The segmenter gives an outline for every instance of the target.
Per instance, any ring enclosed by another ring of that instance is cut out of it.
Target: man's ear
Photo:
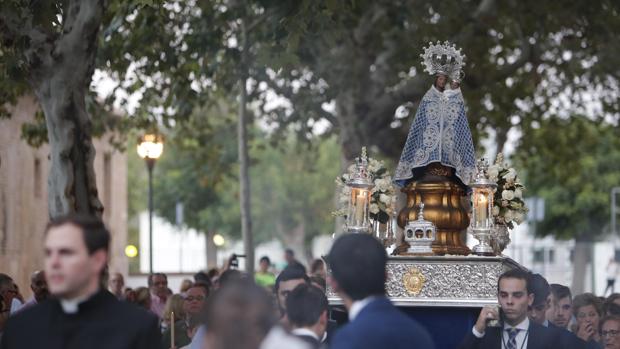
[[[533,303],[534,299],[534,295],[535,294],[532,293],[528,294],[528,307],[531,307]]]
[[[108,260],[108,254],[105,250],[101,249],[98,250],[92,253],[91,258],[93,262],[93,266],[96,272],[100,272],[104,269],[106,264]]]
[[[326,310],[324,310],[321,314],[319,318],[319,322],[323,325],[327,324],[328,320],[328,311]]]

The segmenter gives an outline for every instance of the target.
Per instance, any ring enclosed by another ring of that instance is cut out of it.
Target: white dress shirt
[[[306,328],[296,328],[291,331],[291,334],[301,336],[308,336],[313,338],[320,342],[320,340],[317,334],[311,330]]]
[[[530,322],[527,316],[522,322],[513,327],[505,323],[502,329],[502,339],[501,348],[505,349],[508,343],[509,337],[509,329],[514,328],[519,329],[515,339],[516,341],[516,348],[521,349],[527,349],[527,341],[529,337],[528,333],[529,327]],[[486,333],[480,333],[476,330],[474,325],[472,329],[472,333],[478,338],[482,338]]]

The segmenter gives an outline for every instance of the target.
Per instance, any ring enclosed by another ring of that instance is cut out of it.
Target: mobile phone
[[[490,327],[503,327],[504,313],[502,309],[498,304],[496,307],[497,311],[498,311],[499,317],[498,319],[491,319],[487,320],[487,326]]]

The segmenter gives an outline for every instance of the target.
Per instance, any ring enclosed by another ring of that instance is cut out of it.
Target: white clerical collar
[[[349,320],[352,321],[354,320],[364,307],[377,297],[374,296],[370,296],[361,300],[355,301],[352,305],[349,311]]]
[[[309,336],[316,339],[318,341],[320,341],[316,333],[309,329],[305,328],[298,328],[294,329],[290,332],[294,335],[305,336]]]
[[[85,297],[80,297],[72,299],[66,300],[68,299],[60,299],[60,303],[62,308],[65,313],[69,314],[73,314],[77,313],[79,308],[79,304],[83,302],[89,298],[89,296],[83,296]]]
[[[524,320],[515,326],[514,327],[506,323],[504,323],[504,330],[509,329],[515,328],[524,331],[528,331],[530,322],[529,318],[526,316]]]

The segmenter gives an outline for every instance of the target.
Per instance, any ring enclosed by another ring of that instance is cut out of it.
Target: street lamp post
[[[161,136],[157,134],[146,134],[138,139],[137,151],[138,155],[145,160],[148,171],[148,191],[149,199],[148,197],[149,221],[149,271],[151,275],[153,272],[153,238],[152,229],[153,225],[152,221],[153,211],[153,200],[152,177],[153,169],[156,161],[161,155],[163,151],[163,140]]]

